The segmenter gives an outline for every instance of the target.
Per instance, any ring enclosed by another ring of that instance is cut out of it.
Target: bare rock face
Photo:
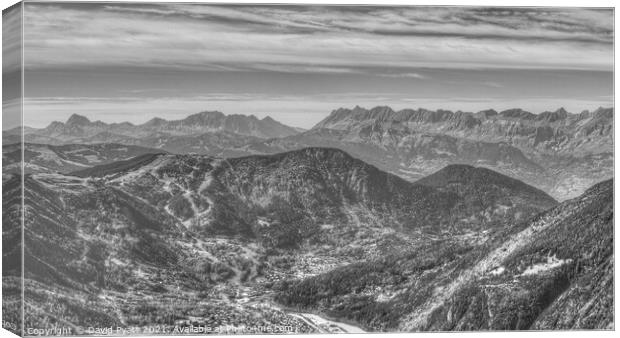
[[[586,111],[574,115],[561,108],[552,112],[544,112],[538,115],[519,109],[512,109],[500,112],[489,110],[476,113],[407,109],[395,111],[388,107],[377,107],[370,109],[356,107],[352,109],[341,108],[335,111],[309,131],[280,140],[265,141],[263,146],[255,146],[256,150],[268,148],[281,149],[308,146],[327,146],[338,147],[381,168],[411,181],[417,180],[451,164],[466,164],[485,167],[541,188],[559,201],[578,196],[600,179],[612,177],[613,131],[613,108],[600,108],[592,112]]]
[[[599,108],[593,112],[586,111],[580,114],[571,114],[561,108],[553,112],[544,112],[538,115],[519,109],[513,109],[500,112],[484,111],[477,113],[454,112],[442,110],[432,111],[423,109],[415,110],[407,109],[396,112],[388,107],[378,107],[368,110],[358,107],[351,109],[338,109],[325,119],[317,124],[314,129],[328,129],[345,130],[349,132],[358,132],[368,126],[374,125],[376,130],[383,132],[393,129],[398,129],[421,133],[439,134],[486,142],[505,142],[517,147],[527,153],[535,151],[555,154],[569,153],[573,155],[580,151],[593,152],[604,152],[610,149],[595,149],[592,147],[602,145],[611,146],[611,138],[613,126],[613,108]]]

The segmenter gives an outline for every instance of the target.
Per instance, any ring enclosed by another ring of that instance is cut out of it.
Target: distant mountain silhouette
[[[357,106],[352,109],[341,108],[333,111],[330,115],[306,132],[281,139],[262,141],[249,147],[257,151],[274,152],[310,146],[325,146],[341,148],[362,159],[383,169],[412,181],[417,180],[450,164],[466,164],[486,167],[539,187],[554,197],[561,200],[577,196],[599,179],[612,177],[613,163],[613,108],[599,108],[593,112],[585,111],[579,114],[572,114],[561,108],[555,111],[534,114],[521,109],[512,109],[499,112],[487,110],[474,113],[444,110],[406,109],[395,111],[385,105],[369,109]]]
[[[149,137],[155,134],[160,134],[172,136],[185,136],[203,134],[207,132],[230,132],[240,135],[266,138],[283,137],[293,135],[299,132],[296,128],[290,127],[276,121],[270,117],[259,119],[253,115],[248,116],[242,115],[226,115],[217,111],[207,111],[195,114],[180,120],[173,120],[169,121],[159,118],[154,118],[143,124],[137,125],[126,122],[109,124],[99,121],[92,122],[88,118],[74,113],[65,123],[59,122],[53,122],[48,127],[40,129],[29,129],[27,133],[32,141],[37,141],[36,137],[44,137],[52,139],[59,143],[76,142],[90,143],[107,141],[111,142],[120,137],[128,137],[138,139]],[[108,141],[100,138],[96,141],[90,138],[107,133],[109,137]]]

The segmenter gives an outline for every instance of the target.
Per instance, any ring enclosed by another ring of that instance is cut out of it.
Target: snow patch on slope
[[[573,261],[570,259],[558,259],[555,255],[547,257],[547,261],[543,263],[539,263],[528,267],[521,275],[523,276],[534,275],[550,270],[554,269],[563,265],[571,263]]]

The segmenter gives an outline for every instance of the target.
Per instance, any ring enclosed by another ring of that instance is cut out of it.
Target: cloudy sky
[[[574,112],[612,105],[613,83],[613,11],[604,9],[541,8],[276,6],[161,4],[72,4],[26,3],[25,8],[25,125],[42,127],[54,120],[64,120],[74,112],[107,122],[116,121],[143,122],[155,116],[171,119],[206,110],[270,116],[286,124],[308,128],[338,107],[389,105],[396,109],[420,107],[472,111],[521,107],[536,113],[563,107]]]

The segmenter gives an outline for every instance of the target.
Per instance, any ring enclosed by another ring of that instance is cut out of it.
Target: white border
[[[600,7],[615,8],[614,1],[606,0],[591,0],[587,1],[579,0],[535,0],[503,1],[499,4],[497,0],[479,0],[475,1],[453,0],[434,1],[412,0],[405,1],[379,0],[370,1],[366,0],[309,0],[305,1],[297,0],[275,1],[253,0],[213,1],[191,1],[170,0],[166,1],[130,1],[134,2],[188,2],[211,3],[240,3],[319,4],[382,5],[421,5],[436,6],[440,5],[449,6],[491,6],[495,7],[506,6],[531,6],[542,7],[549,6],[572,7]],[[453,335],[469,336],[473,335],[492,338],[498,337],[505,338],[528,336],[559,338],[590,337],[594,335],[598,338],[615,337],[616,335],[615,331],[566,331],[532,332],[513,331],[499,332],[489,332],[479,331],[458,333],[454,332],[446,333],[429,332],[417,333],[371,334],[349,334],[348,337],[364,338],[373,337],[410,337],[429,338]],[[614,119],[614,176],[616,176],[619,158],[617,149],[615,145],[620,132],[615,126],[615,116]],[[617,37],[614,33],[614,108],[617,107],[615,89],[618,82],[618,74],[615,72]],[[619,201],[616,194],[618,186],[618,180],[614,180],[614,209],[618,210]],[[12,0],[0,0],[0,7],[6,8],[17,2]],[[7,337],[15,337],[15,335],[4,329],[0,329],[0,338]],[[98,1],[86,0],[62,2],[127,2],[120,0]],[[615,324],[619,323],[617,307],[617,300],[614,294]],[[614,274],[615,290],[618,290],[618,280],[614,263]],[[614,27],[618,27],[618,16],[614,15]],[[155,338],[168,337],[189,337],[187,336],[151,336]],[[614,217],[614,233],[618,223],[618,219]],[[614,241],[614,258],[616,255],[617,246]],[[318,335],[304,335],[308,337],[326,337]],[[48,2],[36,0],[27,0],[27,2]],[[251,335],[245,335],[242,337],[262,337]],[[2,123],[0,119],[0,131]],[[2,207],[0,203],[0,213]]]

